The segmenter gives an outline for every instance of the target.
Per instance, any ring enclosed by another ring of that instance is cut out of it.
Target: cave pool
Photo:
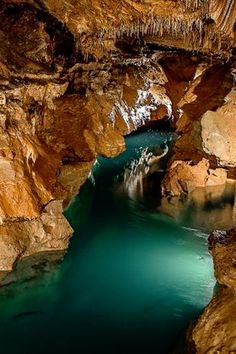
[[[207,248],[207,234],[202,230],[186,228],[182,224],[161,213],[146,196],[131,199],[122,185],[124,168],[130,165],[131,161],[138,159],[143,149],[158,147],[163,143],[171,145],[173,137],[171,133],[152,131],[132,135],[126,138],[127,151],[114,159],[99,157],[88,180],[66,210],[65,214],[75,231],[68,251],[64,259],[53,268],[44,264],[44,272],[37,277],[9,285],[0,291],[0,354],[94,354],[98,353],[121,354],[165,354],[171,351],[190,321],[196,318],[210,300],[212,296],[215,283],[212,261]]]

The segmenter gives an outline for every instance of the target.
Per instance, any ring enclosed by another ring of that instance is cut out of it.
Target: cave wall
[[[0,137],[1,141],[0,156],[1,195],[0,202],[0,244],[0,271],[10,271],[19,259],[37,252],[67,249],[72,230],[62,215],[62,209],[85,181],[97,156],[101,155],[109,157],[115,156],[124,150],[124,135],[135,129],[147,119],[153,119],[150,114],[162,103],[168,109],[161,114],[170,114],[170,100],[165,94],[165,88],[160,90],[159,84],[166,79],[158,63],[152,65],[150,60],[132,60],[121,58],[117,61],[105,59],[99,61],[91,55],[85,58],[77,44],[75,37],[64,24],[44,9],[34,6],[30,3],[1,4],[0,20]],[[160,116],[156,113],[155,120]]]
[[[146,120],[169,120],[180,136],[161,188],[166,198],[192,193],[195,188],[223,184],[230,178],[235,178],[236,107],[235,102],[235,22],[236,2],[232,0],[167,0],[121,0],[118,7],[116,0],[77,1],[73,0],[2,0],[0,6],[0,217],[0,268],[2,282],[20,259],[46,251],[61,251],[67,249],[72,230],[63,215],[63,208],[77,192],[86,179],[98,155],[112,157],[124,151],[124,136],[144,124]],[[204,312],[191,336],[197,353],[213,352],[221,348],[219,343],[224,343],[223,352],[227,353],[234,348],[235,340],[229,329],[236,322],[232,316],[235,302],[235,293],[231,286],[220,280],[225,287]],[[218,336],[217,332],[223,320],[226,329]],[[213,320],[216,313],[221,319],[218,328]],[[215,330],[214,339],[206,343],[205,337],[210,338]],[[224,302],[228,304],[226,311],[220,312]],[[216,276],[221,279],[220,273],[216,270]]]

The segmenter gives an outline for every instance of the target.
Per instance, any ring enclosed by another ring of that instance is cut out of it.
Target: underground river
[[[115,159],[99,158],[89,179],[64,213],[75,229],[70,248],[63,261],[53,267],[49,265],[43,266],[47,270],[35,278],[27,281],[22,281],[0,290],[0,354],[42,354],[105,353],[134,354],[167,353],[173,348],[182,332],[191,320],[196,318],[212,297],[215,282],[212,261],[207,249],[207,235],[201,230],[186,228],[182,224],[161,213],[145,193],[146,187],[140,184],[140,175],[145,174],[145,166],[153,151],[165,154],[172,142],[172,135],[167,133],[145,132],[126,138],[127,151]],[[157,185],[159,180],[158,174],[162,167],[161,162],[156,162],[153,166]],[[158,200],[158,186],[154,187]]]

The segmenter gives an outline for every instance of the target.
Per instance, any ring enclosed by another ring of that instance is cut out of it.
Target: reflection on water
[[[145,192],[151,186],[154,195],[158,195],[159,186],[155,184],[161,177],[162,161],[158,162],[158,167],[154,172],[155,180],[145,177],[143,198],[136,194],[132,199],[124,185],[124,169],[130,169],[133,160],[139,161],[143,151],[148,147],[149,152],[164,151],[163,143],[171,145],[172,135],[150,132],[132,136],[127,139],[127,151],[117,158],[111,160],[99,158],[93,172],[93,184],[89,179],[78,195],[72,202],[66,214],[75,230],[70,248],[63,262],[52,272],[43,273],[41,277],[29,282],[22,281],[4,288],[0,295],[0,354],[38,354],[45,353],[56,354],[79,353],[84,354],[109,353],[136,354],[167,353],[173,347],[181,332],[191,319],[195,318],[211,298],[215,281],[213,276],[212,261],[207,250],[207,234],[186,229],[164,214],[156,211],[152,200],[146,197]]]
[[[162,147],[161,152],[160,149],[155,149],[158,151],[153,152],[148,147],[141,149],[140,156],[137,160],[133,160],[128,167],[126,167],[124,171],[123,176],[122,186],[125,192],[130,198],[136,200],[144,197],[145,180],[147,175],[151,174],[155,171],[159,172],[161,170],[159,163],[167,154],[169,150],[168,145],[166,140]]]
[[[41,252],[36,254],[29,257],[24,258],[19,262],[16,265],[13,271],[9,273],[5,272],[0,272],[0,294],[9,291],[9,285],[13,284],[17,287],[19,283],[23,282],[26,286],[27,281],[31,280],[35,278],[39,278],[43,273],[47,273],[51,276],[58,268],[58,264],[63,258],[65,254],[65,251],[53,251],[49,252]]]
[[[166,198],[162,198],[161,205],[161,211],[166,214],[174,218],[177,222],[190,227],[207,231],[212,231],[216,229],[223,230],[228,230],[236,226],[236,186],[234,182],[230,182],[225,185],[219,186],[215,186],[204,188],[199,188],[192,192],[190,196],[182,199],[180,198],[174,198],[170,199]]]

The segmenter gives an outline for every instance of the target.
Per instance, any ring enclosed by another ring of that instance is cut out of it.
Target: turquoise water
[[[127,151],[119,157],[112,159],[99,158],[92,175],[65,213],[75,230],[69,251],[61,264],[53,267],[42,265],[47,271],[35,279],[19,282],[0,291],[0,354],[40,354],[105,353],[134,354],[167,353],[175,344],[183,330],[191,319],[195,318],[211,298],[215,281],[213,275],[212,262],[207,250],[206,236],[201,232],[184,229],[170,218],[157,212],[144,192],[143,198],[129,198],[123,186],[123,177],[124,167],[129,165],[131,161],[138,158],[143,148],[155,149],[165,142],[171,145],[172,135],[146,132],[127,138]],[[152,183],[152,190],[158,190],[158,185]]]

